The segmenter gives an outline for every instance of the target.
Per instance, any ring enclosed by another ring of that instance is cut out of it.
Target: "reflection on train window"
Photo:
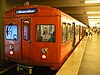
[[[56,41],[55,30],[55,26],[53,25],[37,25],[36,32],[36,40],[40,42],[55,42]]]
[[[6,39],[9,40],[17,40],[18,38],[18,26],[16,25],[10,24],[12,25],[6,25]]]
[[[67,23],[67,24],[64,22],[62,22],[62,44],[65,43],[66,43],[66,41],[70,40],[72,37],[72,27],[70,23]]]
[[[24,32],[23,30],[24,35],[24,37],[23,35],[24,40],[29,40],[29,33],[30,35],[29,30],[30,21],[26,20],[24,22],[24,27],[23,25],[24,29]]]
[[[66,23],[62,23],[62,43],[65,43],[67,40],[67,28]]]
[[[68,39],[69,41],[72,37],[72,27],[70,23],[67,23],[68,29],[67,28],[68,32]]]
[[[75,31],[75,34],[76,36],[79,35],[79,25],[76,25],[75,29],[76,27]]]

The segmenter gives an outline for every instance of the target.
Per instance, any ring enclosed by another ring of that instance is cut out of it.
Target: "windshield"
[[[17,40],[18,38],[18,29],[17,25],[6,25],[6,39],[9,40]]]

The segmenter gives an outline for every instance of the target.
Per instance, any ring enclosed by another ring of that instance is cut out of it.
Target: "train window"
[[[25,20],[24,23],[23,29],[24,37],[23,35],[24,40],[29,40],[29,33],[30,35],[29,30],[30,21],[29,20]]]
[[[68,40],[72,38],[72,27],[70,23],[67,23],[68,29],[67,28],[68,32]]]
[[[18,26],[17,25],[9,24],[10,25],[6,25],[6,39],[9,40],[17,40],[18,38]]]
[[[66,43],[67,39],[67,28],[66,23],[62,23],[62,43]]]
[[[55,25],[37,25],[36,34],[36,40],[39,42],[55,42],[56,41],[55,30]]]
[[[75,34],[75,35],[79,35],[79,25],[76,25]]]

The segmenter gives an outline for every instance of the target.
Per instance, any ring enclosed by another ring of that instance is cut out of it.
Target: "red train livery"
[[[84,24],[83,24],[77,20],[59,10],[58,9],[47,6],[38,6],[40,5],[35,6],[29,5],[30,6],[25,6],[17,7],[7,11],[4,15],[4,35],[5,41],[4,39],[5,51],[5,60],[8,60],[16,62],[19,64],[35,66],[48,66],[53,70],[57,70],[63,63],[66,60],[73,50],[73,49],[82,38],[84,36],[85,32],[85,28]]]

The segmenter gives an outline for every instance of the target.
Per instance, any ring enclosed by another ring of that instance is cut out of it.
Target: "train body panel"
[[[75,24],[77,22],[79,22],[70,16],[54,8],[43,6],[23,6],[21,7],[17,7],[5,13],[4,18],[4,35],[5,39],[4,43],[5,47],[5,57],[6,61],[8,59],[12,61],[16,62],[20,64],[36,66],[48,66],[52,69],[59,69],[59,68],[68,57],[71,53],[73,50],[73,49],[80,40],[79,38],[82,38],[84,33],[81,31],[83,31],[81,26],[79,26],[75,29]],[[75,42],[77,36],[78,38],[77,42],[76,40]],[[75,31],[76,29],[76,33],[75,33]],[[81,29],[78,29],[79,28]]]
[[[5,42],[5,52],[6,53],[5,56],[8,56],[8,57],[13,57],[10,55],[10,49],[12,49],[13,50],[13,47],[14,47],[14,51],[16,51],[14,52],[15,54],[14,54],[13,58],[16,58],[16,59],[21,59],[21,52],[20,49],[21,49],[21,37],[19,37],[19,39],[17,41],[15,41],[11,39],[10,40],[6,40],[6,39],[12,38],[12,36],[11,35],[12,33],[11,32],[8,33],[8,31],[6,31],[6,30],[8,30],[8,27],[9,25],[8,24],[11,24],[13,20],[14,21],[14,27],[16,24],[20,25],[20,20],[17,19],[16,18],[6,18],[4,22],[4,25],[6,25],[6,26],[4,26],[5,27],[5,30],[6,32],[4,34],[5,34],[5,38],[7,38],[5,39],[6,42]],[[20,28],[18,33],[18,37],[20,32],[22,32],[20,31]],[[6,35],[10,35],[6,37]],[[20,26],[19,26],[20,27]],[[16,32],[17,33],[17,32]],[[7,34],[6,33],[7,33]]]
[[[51,31],[47,31],[49,30],[49,26],[48,28],[49,24],[52,29],[54,27],[53,31],[54,30],[56,33],[57,31],[57,29],[58,21],[54,21],[57,19],[57,15],[56,17],[34,17],[34,18],[33,22],[37,22],[32,26],[35,26],[31,28],[36,28],[32,30],[36,30],[32,33],[36,32],[35,33],[35,37],[33,34],[31,37],[36,39],[33,39],[34,42],[32,42],[32,46],[33,44],[32,49],[34,48],[34,50],[32,50],[32,53],[37,53],[32,56],[32,61],[39,62],[51,62],[49,63],[53,62],[54,63],[58,61],[58,58],[54,56],[57,54],[58,54],[56,50],[58,49],[58,43],[49,42],[47,41],[50,37],[50,34],[47,33]],[[48,59],[43,61],[42,56],[43,53],[40,51],[44,48],[47,49],[47,55],[46,53],[47,57],[46,59]],[[42,26],[46,27],[43,29],[45,29],[43,32]],[[56,38],[55,42],[57,42],[57,39],[59,38]],[[42,37],[42,40],[38,39]],[[57,37],[57,35],[54,36]],[[39,31],[38,29],[39,27]]]

